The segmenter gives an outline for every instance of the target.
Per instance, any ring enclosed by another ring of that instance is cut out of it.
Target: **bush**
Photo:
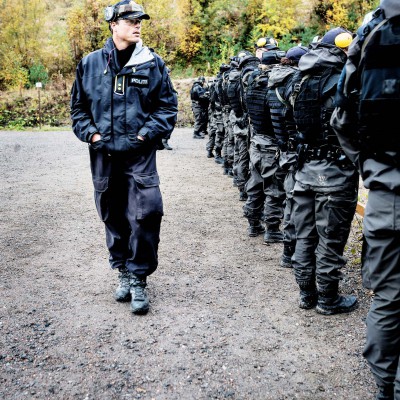
[[[48,83],[49,79],[49,77],[45,67],[41,64],[35,64],[29,68],[29,87],[35,87],[35,86],[37,82],[42,82],[44,88],[47,83]]]

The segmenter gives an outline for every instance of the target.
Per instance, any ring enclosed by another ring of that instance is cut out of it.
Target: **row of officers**
[[[367,342],[364,353],[379,387],[377,399],[400,399],[400,371],[399,366],[400,344],[400,138],[395,132],[396,107],[400,105],[400,63],[395,53],[400,47],[400,4],[383,0],[380,6],[355,35],[343,28],[334,28],[308,46],[294,46],[286,52],[280,50],[277,41],[270,37],[260,38],[255,45],[255,52],[242,51],[230,58],[229,64],[222,64],[217,75],[206,83],[203,77],[197,78],[191,90],[192,107],[195,118],[194,139],[202,139],[208,134],[207,156],[222,164],[224,174],[231,176],[239,191],[239,200],[244,201],[243,212],[248,221],[248,236],[253,237],[262,235],[266,244],[284,242],[280,262],[281,267],[293,268],[299,289],[299,308],[314,309],[320,314],[327,315],[351,312],[357,308],[357,297],[340,293],[339,285],[346,260],[343,255],[357,204],[360,173],[365,186],[370,189],[364,222],[363,269],[363,283],[375,293],[367,319]]]

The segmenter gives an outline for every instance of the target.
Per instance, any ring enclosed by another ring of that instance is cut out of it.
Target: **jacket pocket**
[[[137,219],[142,220],[150,216],[163,216],[163,206],[161,192],[159,186],[159,177],[157,173],[147,175],[134,175],[134,179],[136,184],[137,192]]]
[[[95,142],[91,143],[90,142],[90,146],[97,152],[101,152],[105,151],[105,142],[101,139]]]
[[[97,211],[102,221],[106,221],[109,215],[109,190],[108,192],[109,184],[109,177],[93,177],[94,193],[95,202]]]

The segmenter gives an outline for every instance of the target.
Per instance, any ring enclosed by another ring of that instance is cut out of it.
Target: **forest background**
[[[221,64],[229,62],[229,57],[244,49],[252,51],[254,43],[260,36],[272,36],[278,40],[280,49],[285,50],[297,44],[308,45],[316,35],[322,36],[326,31],[334,27],[341,26],[353,32],[360,26],[365,14],[379,5],[379,0],[152,0],[137,0],[152,18],[143,24],[142,35],[145,44],[155,49],[164,59],[170,69],[177,91],[181,94],[179,126],[186,126],[192,122],[188,93],[191,79],[199,75],[212,76],[216,74]],[[60,126],[69,124],[69,94],[76,66],[83,56],[101,47],[110,34],[103,13],[105,6],[116,3],[109,0],[1,0],[0,16],[0,128],[13,129],[31,128],[39,125]],[[44,89],[35,89],[37,82],[41,82]]]

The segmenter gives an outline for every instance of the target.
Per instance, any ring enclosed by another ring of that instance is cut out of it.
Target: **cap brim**
[[[127,19],[131,20],[136,19],[142,19],[149,20],[150,18],[151,17],[147,14],[140,12],[133,12],[135,13],[131,13],[125,14],[118,18],[123,19]]]

